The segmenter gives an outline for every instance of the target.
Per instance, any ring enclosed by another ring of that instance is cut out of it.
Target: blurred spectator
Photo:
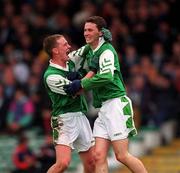
[[[21,12],[21,16],[23,17],[24,21],[25,21],[29,24],[33,24],[34,20],[36,20],[35,17],[36,19],[36,15],[33,9],[31,4],[27,3],[23,3],[23,5],[22,3],[20,8]]]
[[[16,133],[28,128],[32,123],[33,120],[34,106],[32,102],[28,97],[25,92],[24,89],[20,88],[17,88],[15,92],[15,94],[13,100],[11,101],[9,110],[7,116],[7,120],[8,130],[12,133]]]
[[[166,121],[174,118],[175,112],[171,110],[174,110],[174,108],[176,100],[174,100],[174,90],[172,86],[171,81],[167,77],[160,74],[153,64],[149,57],[150,56],[144,56],[141,60],[141,64],[142,72],[148,82],[148,84],[150,88],[150,94],[151,92],[150,99],[150,103],[142,103],[145,104],[149,108],[148,111],[144,112],[142,111],[143,116],[146,116],[146,121],[147,119],[146,125],[151,124],[155,125],[155,126],[159,127]]]
[[[124,52],[124,48],[126,44],[133,44],[132,35],[131,36],[130,31],[127,25],[127,24],[120,20],[122,19],[118,18],[113,18],[111,22],[111,25],[110,29],[112,33],[113,38],[112,42],[113,44],[116,48],[116,49],[122,53],[123,50]]]
[[[3,12],[4,16],[8,19],[12,19],[15,14],[15,7],[11,1],[9,0],[8,1],[4,1],[3,8]]]
[[[30,73],[29,69],[26,63],[22,62],[18,62],[20,63],[16,63],[13,67],[13,69],[12,69],[16,80],[19,84],[24,85],[27,83]]]
[[[112,18],[116,18],[116,17],[118,18],[120,14],[120,10],[119,9],[118,10],[114,1],[112,1],[106,0],[108,1],[104,1],[102,4],[101,11],[102,9],[101,14],[101,16],[106,20],[108,25],[110,25],[112,20]]]
[[[129,44],[125,46],[124,49],[124,53],[122,57],[122,71],[125,77],[128,78],[129,78],[129,70],[135,65],[139,63],[139,61],[138,63],[139,59],[137,51],[134,45],[131,45]]]
[[[15,148],[14,152],[12,156],[13,164],[14,162],[15,170],[11,172],[13,173],[36,173],[36,163],[37,163],[35,154],[32,151],[29,147],[28,144],[28,139],[24,135],[20,135],[19,138],[17,146]]]
[[[51,135],[47,134],[45,137],[45,141],[43,145],[40,148],[40,152],[37,157],[38,160],[40,164],[39,173],[43,173],[47,172],[47,171],[51,165],[55,162],[55,152],[53,143]]]
[[[10,67],[12,66],[6,65],[4,69],[2,79],[4,84],[4,88],[5,96],[7,99],[12,100],[13,94],[14,96],[16,82],[15,79],[12,68]]]
[[[133,104],[134,114],[135,124],[137,127],[138,128],[144,123],[143,116],[142,112],[141,112],[143,108],[142,106],[144,101],[148,104],[149,104],[148,95],[149,94],[148,89],[147,87],[145,78],[140,74],[134,74],[136,75],[132,75],[130,79],[128,85],[127,83],[127,88],[128,94],[132,100]],[[142,118],[141,116],[142,113]]]
[[[81,30],[86,19],[91,16],[95,14],[96,12],[96,8],[94,4],[90,1],[83,1],[81,5],[81,9],[75,14],[72,20],[73,20],[73,23],[78,30]]]
[[[1,82],[0,85],[0,130],[1,134],[3,132],[5,132],[6,127],[6,123],[7,113],[9,106],[9,102],[10,102],[5,96],[4,90],[4,86]]]
[[[162,43],[158,42],[154,43],[152,50],[151,56],[153,65],[154,65],[156,69],[160,72],[162,72],[162,69],[164,65],[167,60],[167,54],[166,54]]]
[[[47,108],[43,108],[42,111],[42,119],[43,131],[45,135],[50,134],[52,130],[51,127],[50,123],[51,121],[51,108],[50,110],[47,106]]]
[[[2,16],[4,17],[0,17],[0,51],[2,51],[5,45],[10,38],[11,27],[10,29],[9,24],[9,23],[6,17]]]

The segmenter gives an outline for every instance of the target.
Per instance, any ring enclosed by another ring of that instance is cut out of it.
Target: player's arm
[[[97,72],[93,77],[89,78],[84,78],[80,80],[79,79],[77,80],[72,81],[72,83],[68,85],[65,86],[65,92],[70,95],[75,95],[82,89],[88,90],[106,85],[107,84],[113,80],[114,70],[115,70],[114,63],[114,54],[109,50],[105,50],[101,55],[99,59],[99,66],[97,70]]]
[[[99,59],[99,71],[91,78],[85,78],[81,80],[81,84],[82,88],[86,89],[87,90],[92,89],[98,87],[104,86],[105,85],[113,80],[114,70],[115,70],[114,63],[114,55],[112,51],[110,50],[105,50],[101,55]]]
[[[66,92],[65,92],[63,87],[65,86],[63,85],[67,85],[71,83],[72,82],[62,76],[57,74],[51,74],[53,75],[49,75],[46,79],[46,83],[48,87],[49,87],[51,91],[59,94],[66,95],[67,95]]]
[[[89,71],[83,79],[88,78],[92,78],[95,74],[95,72],[93,71]],[[80,95],[83,91],[83,88],[81,88],[80,91],[77,92],[76,95]]]
[[[86,56],[89,51],[90,47],[89,45],[84,45],[86,46],[83,46],[77,50],[73,51],[68,55],[70,60],[74,63],[75,69],[75,71],[73,72],[69,72],[68,76],[66,77],[71,81],[78,79],[81,79],[86,75],[88,70],[86,60]]]
[[[84,66],[84,63],[86,55],[89,51],[90,47],[89,45],[85,45],[76,50],[71,52],[71,53],[68,54],[70,60],[74,62],[76,71],[77,71]]]
[[[95,74],[95,72],[94,71],[90,71],[85,75],[87,76],[83,77],[83,79],[88,78],[92,78]]]
[[[79,60],[80,62],[83,56],[83,54],[85,50],[85,46],[82,46],[82,47],[69,53],[68,55],[70,60],[74,62],[76,64],[80,63],[79,62]]]

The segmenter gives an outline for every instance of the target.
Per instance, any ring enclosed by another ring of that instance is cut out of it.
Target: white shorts
[[[99,137],[111,140],[111,141],[123,139],[133,136],[137,134],[137,131],[134,124],[133,115],[132,103],[130,99],[126,96],[122,96],[122,97],[109,100],[103,103],[103,104],[98,114],[98,117],[95,122],[93,131],[94,137]]]
[[[74,112],[76,113],[71,113],[61,114],[60,116],[51,118],[51,126],[53,130],[53,140],[55,144],[59,144],[66,145],[72,148],[72,149],[76,149],[79,152],[87,151],[90,147],[94,145],[94,140],[89,122],[85,115],[81,112]]]

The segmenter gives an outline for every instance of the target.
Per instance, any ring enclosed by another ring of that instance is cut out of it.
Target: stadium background
[[[21,110],[26,110],[29,114],[26,122],[21,122],[25,127],[23,133],[28,139],[28,144],[32,150],[34,157],[38,158],[34,160],[30,163],[35,166],[37,172],[43,173],[46,168],[54,159],[54,154],[50,136],[50,103],[43,86],[42,81],[42,74],[48,63],[48,58],[42,49],[42,42],[44,37],[51,34],[58,33],[64,34],[72,46],[72,50],[84,45],[83,30],[83,22],[88,16],[95,15],[99,15],[105,18],[112,33],[113,37],[113,44],[118,51],[122,70],[128,93],[133,102],[135,114],[135,119],[139,134],[136,138],[130,139],[130,152],[141,158],[150,173],[180,172],[180,148],[179,136],[180,134],[180,105],[180,23],[178,19],[180,6],[178,0],[110,0],[88,0],[24,0],[0,0],[0,173],[11,173],[15,167],[13,160],[15,157],[13,153],[18,145],[18,141],[22,141],[22,134],[8,127],[14,127],[10,117],[19,109],[19,116],[23,117],[26,116]],[[77,153],[73,153],[73,160],[67,172],[80,173],[82,168]],[[87,92],[87,98],[89,102],[89,108],[88,117],[92,126],[98,112],[91,106],[91,94]],[[111,172],[116,171],[120,167],[115,160],[111,151],[108,158]],[[25,98],[29,105],[28,109],[24,104],[18,105],[17,97],[21,100]],[[116,172],[128,172],[124,167],[123,170]],[[17,96],[19,90],[23,92]],[[14,109],[12,105],[16,105]]]

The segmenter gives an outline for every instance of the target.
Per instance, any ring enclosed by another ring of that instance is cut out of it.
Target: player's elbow
[[[105,83],[111,83],[113,80],[113,75],[112,74],[108,74],[106,75],[105,75],[101,78],[103,78]]]

